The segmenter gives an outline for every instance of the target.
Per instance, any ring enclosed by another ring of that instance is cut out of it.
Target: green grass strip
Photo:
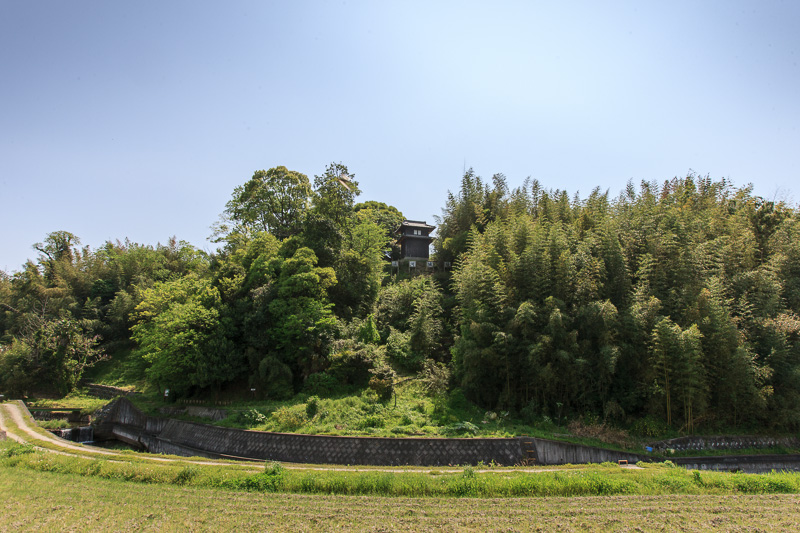
[[[751,474],[689,471],[677,467],[656,466],[640,469],[624,469],[614,465],[597,465],[578,470],[527,472],[504,470],[482,474],[470,466],[457,473],[387,472],[372,471],[289,469],[278,463],[269,463],[257,473],[247,472],[233,465],[202,465],[177,462],[161,464],[59,455],[37,450],[28,445],[6,442],[0,445],[0,467],[74,475],[149,484],[162,484],[214,488],[226,490],[253,492],[413,497],[552,497],[687,494],[761,494],[800,493],[800,473]]]

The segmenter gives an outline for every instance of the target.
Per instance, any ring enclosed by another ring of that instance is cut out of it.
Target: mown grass
[[[424,497],[555,497],[682,494],[767,494],[800,493],[800,473],[773,473],[761,475],[690,471],[665,465],[650,466],[640,469],[626,469],[610,464],[571,470],[526,472],[500,468],[490,472],[480,472],[470,466],[456,473],[381,471],[290,469],[278,464],[268,464],[260,472],[252,473],[230,465],[202,465],[179,461],[163,464],[141,461],[78,457],[53,454],[7,441],[0,446],[0,467],[112,479],[151,484],[165,484],[215,488],[238,491],[319,494]]]
[[[572,531],[667,530],[696,531],[723,530],[800,531],[800,498],[795,495],[680,495],[561,498],[425,498],[257,493],[188,486],[130,483],[121,480],[33,471],[0,466],[0,492],[4,501],[0,531],[202,531],[210,530],[325,531],[336,529],[364,531]]]

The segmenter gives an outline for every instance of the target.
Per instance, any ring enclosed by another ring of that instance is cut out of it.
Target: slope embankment
[[[95,429],[96,435],[114,438],[139,446],[151,452],[178,455],[196,455],[214,458],[238,458],[320,464],[395,466],[403,465],[430,466],[496,464],[508,466],[517,465],[553,465],[626,461],[630,463],[653,460],[648,456],[573,444],[526,437],[502,438],[383,438],[292,434],[252,431],[220,427],[178,420],[146,416],[127,399],[121,398],[111,404]]]

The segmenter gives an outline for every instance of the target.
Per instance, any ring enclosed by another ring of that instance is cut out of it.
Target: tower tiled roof
[[[403,227],[417,228],[426,229],[432,231],[437,226],[429,225],[424,221],[408,220],[404,220],[401,224],[395,231],[395,233],[399,232]]]

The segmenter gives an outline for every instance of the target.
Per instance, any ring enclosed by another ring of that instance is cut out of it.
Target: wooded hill
[[[442,397],[457,389],[482,408],[506,411],[530,421],[588,415],[619,425],[669,426],[691,432],[694,427],[799,429],[800,421],[800,218],[795,207],[753,196],[751,189],[697,176],[629,185],[617,198],[597,189],[584,199],[530,180],[512,190],[500,174],[485,182],[470,170],[448,197],[438,224],[434,261],[454,265],[431,273],[392,273],[384,252],[393,248],[392,231],[404,218],[398,210],[380,202],[355,203],[359,185],[343,165],[333,164],[313,180],[283,167],[258,172],[234,192],[214,232],[220,248],[211,256],[177,240],[156,246],[110,241],[98,249],[80,248],[77,236],[59,230],[34,246],[40,255],[15,274],[0,277],[0,389],[13,396],[47,388],[64,393],[75,387],[85,369],[104,355],[133,347],[144,383],[183,396],[231,395],[288,398],[299,392],[323,396],[370,387],[386,399],[399,379],[417,378],[431,395]]]

